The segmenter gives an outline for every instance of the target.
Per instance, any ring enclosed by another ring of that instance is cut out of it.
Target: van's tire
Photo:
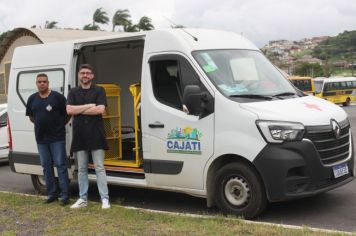
[[[262,181],[256,172],[248,165],[242,162],[234,162],[226,165],[217,172],[215,182],[215,202],[224,214],[233,214],[247,219],[251,219],[259,215],[265,208],[267,204],[267,200],[265,190]]]
[[[31,179],[33,186],[35,189],[36,193],[43,195],[46,195],[47,191],[46,192],[46,187],[45,183],[44,176],[36,175],[31,175]]]
[[[350,98],[347,98],[345,102],[344,101],[343,106],[349,106],[350,104]]]

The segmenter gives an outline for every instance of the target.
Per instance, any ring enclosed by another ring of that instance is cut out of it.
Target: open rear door
[[[13,57],[10,76],[8,99],[8,110],[11,133],[12,149],[9,156],[11,167],[14,172],[36,175],[43,175],[36,143],[34,131],[34,126],[25,114],[27,100],[29,96],[37,90],[35,81],[37,73],[45,73],[49,76],[50,89],[57,91],[67,96],[70,83],[73,76],[70,72],[71,70],[71,64],[73,57],[73,43],[66,42],[27,46],[16,48]],[[68,163],[69,165],[69,153],[70,127],[66,127]]]

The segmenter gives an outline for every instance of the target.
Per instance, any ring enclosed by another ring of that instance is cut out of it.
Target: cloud
[[[137,22],[141,16],[147,16],[151,18],[156,28],[167,28],[172,24],[169,20],[188,27],[211,28],[232,31],[240,33],[261,47],[270,40],[283,39],[298,40],[302,38],[325,35],[335,35],[346,30],[356,30],[356,1],[346,0],[241,0],[153,0],[149,1],[133,0],[122,2],[111,0],[88,0],[84,2],[69,0],[29,0],[25,1],[19,0],[6,1],[0,0],[0,32],[12,29],[16,27],[29,27],[33,25],[39,25],[44,26],[46,20],[57,21],[59,27],[81,28],[92,21],[92,15],[97,8],[102,7],[111,19],[115,11],[119,9],[129,9],[133,22]],[[107,30],[111,30],[111,24],[102,27]]]
[[[307,37],[326,35],[334,35],[348,29],[348,30],[355,29],[356,17],[356,1],[350,4],[353,1],[343,0],[291,0],[287,1],[279,0],[271,0],[267,1],[259,0],[244,0],[215,2],[215,4],[211,1],[207,2],[202,0],[197,0],[186,11],[182,11],[185,5],[185,1],[176,2],[174,18],[181,20],[180,24],[196,27],[200,27],[217,28],[242,33],[248,38],[260,46],[269,40],[278,39],[290,39],[295,40]]]

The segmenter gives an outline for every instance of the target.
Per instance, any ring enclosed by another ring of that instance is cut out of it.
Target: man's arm
[[[33,123],[34,123],[34,117],[33,116],[29,116],[30,121]]]
[[[86,110],[82,113],[80,114],[89,115],[95,115],[104,114],[105,112],[105,106],[103,105],[98,105],[96,106]]]
[[[96,101],[95,103],[98,104],[98,105],[83,112],[82,114],[89,115],[102,115],[105,113],[105,109],[107,104],[105,90],[101,87],[99,85],[96,91],[97,94]]]
[[[67,114],[65,118],[65,124],[66,124],[70,121],[71,117],[72,116]]]
[[[68,115],[73,115],[84,114],[85,111],[89,109],[93,108],[97,105],[93,104],[87,104],[83,105],[68,105],[66,106],[66,110]]]

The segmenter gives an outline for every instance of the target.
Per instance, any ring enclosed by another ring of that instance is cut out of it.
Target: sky
[[[46,21],[57,21],[60,28],[78,28],[82,29],[84,25],[92,23],[92,16],[95,10],[101,7],[111,19],[117,9],[129,9],[133,23],[137,23],[140,17],[145,16],[150,17],[156,29],[168,28],[173,24],[179,24],[187,27],[217,29],[231,31],[241,34],[260,47],[264,46],[268,41],[281,39],[294,40],[299,40],[316,36],[334,36],[347,30],[356,30],[356,0],[128,0],[124,1],[120,0],[33,0],[0,0],[0,33],[18,27],[30,27],[34,25],[44,27]],[[102,29],[111,31],[112,25],[101,25]]]

